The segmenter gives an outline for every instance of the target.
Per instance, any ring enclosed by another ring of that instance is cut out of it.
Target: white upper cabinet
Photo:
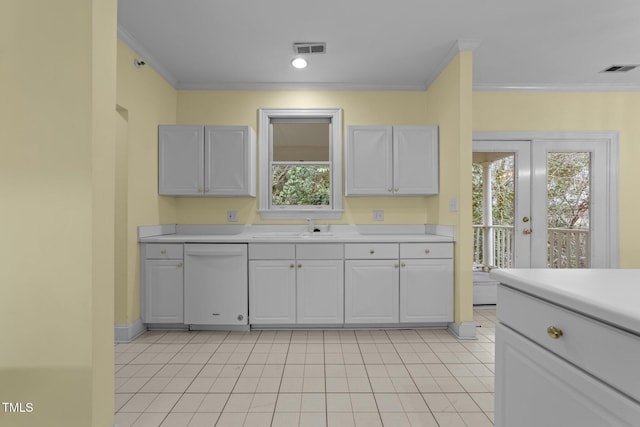
[[[391,195],[393,190],[393,163],[392,126],[349,126],[346,147],[346,196],[359,195],[365,196],[386,195]]]
[[[255,196],[256,176],[256,151],[255,133],[250,127],[244,126],[239,127],[235,126],[226,127],[216,126],[205,126],[205,168],[204,173],[205,195],[226,196]]]
[[[428,195],[437,194],[439,190],[438,132],[438,128],[434,126],[395,126],[393,130],[394,186],[394,195]]]
[[[160,125],[159,130],[159,171],[159,194],[164,195],[193,196],[203,195],[204,157],[204,126],[186,126]]]
[[[346,147],[346,196],[388,196],[392,195],[403,196],[434,195],[438,193],[439,179],[438,142],[438,126],[349,126]]]
[[[160,195],[183,196],[247,196],[256,197],[256,139],[254,130],[247,126],[204,126],[160,125],[159,130],[159,191]]]

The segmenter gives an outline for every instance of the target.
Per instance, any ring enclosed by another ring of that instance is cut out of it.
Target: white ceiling
[[[613,64],[640,64],[640,0],[231,0],[118,0],[118,36],[177,89],[324,89],[425,90],[459,50],[473,50],[473,80],[475,90],[526,89],[533,90],[640,90],[640,68],[626,73],[604,74],[599,72]],[[308,69],[296,70],[290,64],[294,42],[327,42],[327,53],[308,56]]]

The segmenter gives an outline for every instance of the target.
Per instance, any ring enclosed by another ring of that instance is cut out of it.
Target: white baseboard
[[[454,334],[458,339],[469,340],[476,340],[476,326],[475,322],[463,322],[457,323],[453,322],[448,324],[448,328],[450,332]]]
[[[126,343],[130,342],[137,337],[146,331],[146,328],[140,318],[134,322],[130,324],[126,325],[115,325],[114,337],[116,343]]]

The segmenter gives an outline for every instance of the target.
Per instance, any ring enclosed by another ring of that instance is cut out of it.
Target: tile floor
[[[444,330],[356,330],[217,332],[147,332],[133,342],[115,345],[115,422],[118,427],[149,426],[283,427],[287,426],[388,427],[476,427],[493,426],[494,357],[495,309],[474,310],[478,340],[460,341]]]

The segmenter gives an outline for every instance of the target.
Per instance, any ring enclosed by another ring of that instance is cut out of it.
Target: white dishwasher
[[[186,244],[184,262],[184,323],[192,325],[248,325],[248,281],[247,258],[247,244],[214,244]]]

